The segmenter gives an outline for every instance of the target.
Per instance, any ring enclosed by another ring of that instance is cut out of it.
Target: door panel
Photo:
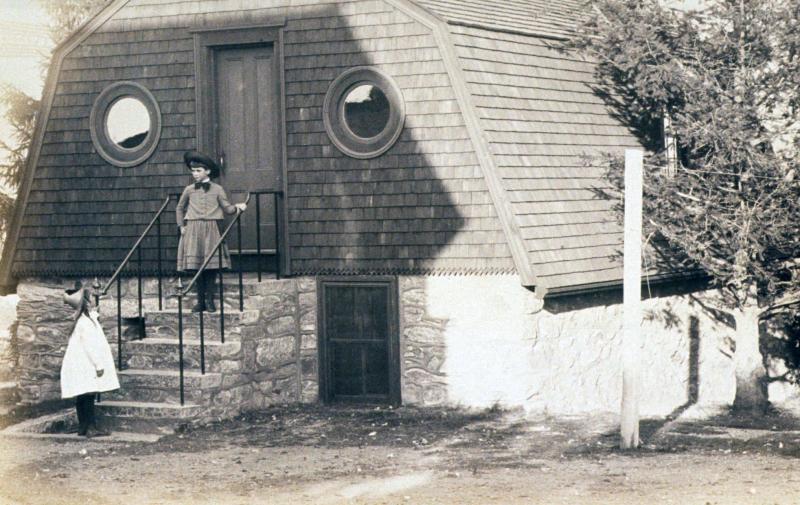
[[[281,188],[280,173],[279,84],[276,61],[272,45],[232,49],[215,50],[216,118],[216,142],[218,153],[225,161],[220,183],[225,187],[232,202],[243,201],[247,191],[277,190]],[[274,199],[270,194],[260,197],[261,249],[275,249],[275,212]],[[256,196],[250,202],[251,208],[242,218],[242,247],[248,251],[256,251]],[[232,254],[238,250],[235,235],[230,244]]]

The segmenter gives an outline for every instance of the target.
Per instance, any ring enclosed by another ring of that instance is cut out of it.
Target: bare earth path
[[[616,428],[611,418],[525,419],[513,413],[490,412],[478,413],[421,409],[338,408],[311,406],[276,408],[162,439],[156,443],[12,438],[0,438],[0,504],[406,504],[648,504],[652,503],[785,505],[800,504],[800,424],[795,419],[776,415],[749,421],[722,416],[705,422],[671,424],[652,436],[663,422],[642,423],[646,447],[634,454],[616,451]]]

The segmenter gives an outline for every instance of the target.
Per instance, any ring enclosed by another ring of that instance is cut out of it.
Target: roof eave
[[[562,297],[583,295],[622,289],[624,280],[621,278],[614,280],[576,285],[551,287],[546,290],[543,295],[550,299]],[[701,270],[687,270],[689,271],[644,275],[642,278],[642,286],[664,285],[684,281],[707,281],[711,278],[707,273]]]

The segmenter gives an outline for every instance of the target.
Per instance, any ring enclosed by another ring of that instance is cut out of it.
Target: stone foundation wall
[[[212,393],[210,400],[214,416],[224,417],[245,409],[287,402],[315,402],[318,398],[316,303],[316,284],[313,278],[295,278],[283,280],[266,280],[250,290],[256,290],[247,296],[244,316],[238,326],[226,329],[229,335],[238,335],[219,357],[220,387]],[[72,310],[62,302],[63,289],[72,282],[59,279],[27,279],[19,282],[16,336],[18,341],[19,365],[16,374],[23,403],[35,403],[60,398],[60,368],[72,325]],[[102,299],[100,305],[101,323],[112,347],[116,349],[117,334],[116,319],[116,287],[112,287],[108,296]],[[138,314],[137,281],[127,278],[122,284],[123,316]],[[151,319],[148,336],[175,337],[177,324],[162,314]],[[158,310],[157,285],[155,279],[147,279],[143,284],[143,305],[145,313]],[[135,368],[150,368],[153,356],[131,356],[131,366]],[[238,296],[227,295],[226,313],[238,310]],[[165,294],[174,292],[176,279],[167,279],[163,287]],[[163,298],[164,308],[177,308],[176,298]],[[123,340],[131,337],[131,328],[123,328]],[[211,335],[219,330],[207,328]]]
[[[522,286],[515,275],[399,277],[401,372],[401,395],[404,404],[485,407],[496,405],[560,414],[619,410],[621,390],[621,300],[584,297],[557,299],[545,304]],[[214,415],[226,416],[243,409],[258,408],[278,402],[318,402],[319,378],[316,279],[308,277],[265,281],[246,297],[246,309],[257,309],[257,315],[240,323],[240,345],[231,347],[220,358],[221,384],[211,399]],[[665,415],[688,403],[723,404],[732,402],[734,391],[731,330],[706,311],[704,300],[714,293],[652,297],[644,302],[641,415]],[[23,402],[34,403],[60,397],[59,370],[71,327],[71,311],[61,301],[66,280],[29,279],[19,283],[17,313],[18,365],[16,375]],[[101,320],[113,347],[116,341],[116,300],[112,295],[101,302]],[[136,281],[123,282],[124,314],[136,314]],[[158,309],[156,281],[149,279],[144,283],[145,311]],[[796,387],[772,383],[769,397],[774,401],[798,395]],[[235,296],[229,296],[227,310],[234,310]],[[165,292],[173,291],[174,279],[165,283]],[[166,307],[175,306],[174,298],[165,300]]]
[[[404,403],[424,405],[501,406],[561,414],[619,410],[621,398],[621,359],[622,301],[577,297],[544,304],[521,286],[517,276],[473,276],[402,277],[399,282],[401,314],[402,394]],[[700,303],[714,293],[696,293],[691,295],[650,298],[644,302],[641,401],[641,415],[665,415],[688,403],[724,404],[733,401],[734,383],[730,328],[716,320]]]
[[[244,402],[247,407],[258,408],[275,403],[304,402],[315,402],[318,398],[318,383],[316,341],[316,282],[309,277],[269,282],[273,285],[267,290],[258,322],[251,332],[243,336],[243,345],[246,358],[243,382],[252,386],[252,401]]]
[[[73,324],[71,317],[73,310],[63,303],[62,296],[67,282],[55,280],[36,280],[32,282],[20,282],[17,289],[18,296],[16,336],[18,353],[17,382],[21,403],[36,403],[60,398],[60,367]],[[107,324],[103,324],[105,331],[109,331]]]

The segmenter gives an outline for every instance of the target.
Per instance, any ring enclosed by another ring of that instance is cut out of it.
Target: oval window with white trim
[[[333,81],[327,92],[323,107],[323,118],[327,134],[338,149],[348,156],[363,159],[377,157],[392,147],[402,132],[405,116],[405,109],[400,89],[390,76],[373,67],[357,67],[346,71]]]
[[[143,163],[154,151],[159,141],[161,130],[161,116],[158,104],[150,91],[138,83],[127,81],[113,84],[104,89],[96,99],[90,115],[90,127],[92,139],[98,153],[107,161],[116,166],[129,167]]]

